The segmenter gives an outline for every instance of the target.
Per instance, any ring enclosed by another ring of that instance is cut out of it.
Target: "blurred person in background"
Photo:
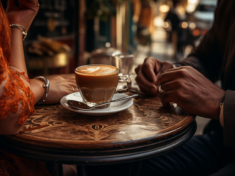
[[[172,41],[173,49],[173,54],[175,60],[177,56],[177,50],[178,52],[180,48],[179,43],[179,39],[182,32],[180,25],[181,21],[176,11],[176,7],[179,5],[179,1],[175,0],[174,1],[172,6],[168,12],[164,20],[166,22],[170,23],[171,27],[170,35],[169,38],[171,43]]]
[[[22,41],[25,34],[21,31],[27,32],[31,24],[39,9],[39,5],[38,0],[18,0],[19,6],[15,6],[15,0],[8,0],[8,4],[6,14],[0,1],[0,135],[13,135],[19,133],[28,117],[34,113],[34,105],[41,100],[45,93],[45,88],[42,86],[45,85],[45,81],[37,78],[29,80],[26,68]],[[45,163],[30,160],[18,157],[4,151],[0,150],[0,175],[9,176],[29,176],[27,175],[36,176],[42,175],[45,176],[50,175],[46,168]],[[50,76],[49,80],[50,84],[50,88],[45,103],[58,103],[63,96],[73,92],[72,87],[77,87],[76,85],[74,76],[69,76],[65,79],[59,76]],[[64,174],[68,175],[72,173],[76,174],[73,168],[65,167],[64,170]]]

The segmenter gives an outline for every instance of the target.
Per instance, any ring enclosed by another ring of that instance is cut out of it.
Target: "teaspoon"
[[[81,110],[91,110],[97,107],[112,103],[113,102],[121,101],[123,100],[130,99],[134,97],[137,97],[138,95],[139,94],[135,94],[130,96],[124,97],[110,101],[109,102],[101,103],[91,107],[82,102],[74,100],[68,100],[67,102],[70,107],[74,109]]]

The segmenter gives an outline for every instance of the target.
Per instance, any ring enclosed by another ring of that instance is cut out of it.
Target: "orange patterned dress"
[[[29,79],[21,72],[9,66],[10,61],[11,57],[11,32],[7,18],[0,0],[0,85],[2,85],[3,93],[0,94],[0,124],[1,120],[6,118],[13,113],[17,113],[21,107],[21,109],[18,124],[23,125],[29,116],[34,113],[34,96],[29,86],[30,84]],[[22,158],[18,157],[6,152],[0,150],[0,176],[45,176],[50,175],[46,169],[43,163]]]

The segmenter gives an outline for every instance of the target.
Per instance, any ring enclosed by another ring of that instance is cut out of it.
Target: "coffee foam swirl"
[[[77,72],[84,74],[91,75],[103,75],[112,73],[116,71],[117,69],[116,67],[105,65],[101,65],[99,66],[87,66],[81,67],[77,69]]]

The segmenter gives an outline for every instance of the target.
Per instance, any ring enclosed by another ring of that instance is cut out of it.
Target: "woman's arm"
[[[28,31],[32,22],[36,15],[39,9],[38,2],[38,0],[30,0],[24,1],[26,0],[18,0],[19,4],[18,8],[15,4],[15,0],[8,0],[8,4],[6,12],[9,23],[10,24],[17,24],[22,26]],[[12,39],[11,46],[12,51],[11,54],[12,54],[11,59],[10,66],[16,67],[27,75],[27,71],[25,63],[23,47],[23,38],[22,31],[20,28],[16,27],[12,27],[11,30],[12,36],[11,41]]]
[[[22,128],[24,123],[27,119],[34,111],[34,104],[39,101],[45,92],[43,85],[45,84],[42,80],[36,79],[28,80],[23,48],[23,37],[21,29],[15,27],[9,28],[6,17],[3,13],[1,2],[0,3],[0,73],[0,134],[5,135],[13,135],[18,133]],[[8,0],[7,16],[10,24],[17,24],[22,26],[28,30],[38,10],[38,0],[18,0],[20,6],[18,7],[14,5],[15,0]],[[77,91],[74,75],[70,75],[65,78],[58,76],[51,76],[48,78],[50,82],[50,87],[46,103],[58,103],[62,97],[74,91],[74,89]],[[10,38],[11,40],[11,48],[9,42]],[[11,29],[11,39],[9,33]],[[6,47],[6,41],[8,44]]]
[[[33,20],[37,13],[39,8],[38,4],[38,0],[19,0],[19,2],[20,6],[18,8],[15,4],[15,0],[8,0],[7,14],[8,20],[10,24],[17,24],[21,25],[28,31]],[[16,27],[12,27],[11,30],[12,37],[11,38],[11,61],[9,65],[15,68],[17,68],[17,71],[24,72],[26,76],[28,76],[25,61],[23,46],[23,37],[21,29]],[[38,102],[43,95],[45,90],[42,88],[43,82],[39,80],[34,80],[31,84],[31,90],[33,91],[35,99],[35,102]]]
[[[28,31],[33,20],[37,13],[39,9],[38,0],[18,0],[20,7],[15,6],[15,0],[8,0],[7,14],[8,20],[10,24],[17,24],[21,25]],[[50,89],[46,103],[50,104],[51,103],[57,103],[61,100],[59,99],[73,90],[72,87],[77,91],[77,85],[76,85],[74,76],[70,75],[65,79],[59,76],[53,76],[49,78],[50,84]],[[12,50],[11,55],[12,55],[10,65],[15,70],[20,72],[24,72],[27,77],[27,71],[26,67],[23,46],[23,37],[21,29],[14,27],[11,28],[12,35],[12,39],[11,46]],[[32,79],[30,82],[30,88],[34,94],[36,104],[39,101],[45,92],[45,90],[42,86],[46,84],[42,80],[36,79]]]
[[[12,70],[18,71],[20,72],[24,72],[26,76],[28,76],[25,61],[24,52],[23,48],[23,44],[22,39],[23,41],[23,36],[21,30],[17,28],[13,27],[15,28],[11,28],[12,36],[11,49],[12,47],[11,57],[12,55],[10,65]],[[34,94],[35,99],[35,103],[37,103],[43,95],[45,91],[46,90],[42,87],[45,83],[43,81],[37,80],[31,80],[31,85],[29,85]]]

